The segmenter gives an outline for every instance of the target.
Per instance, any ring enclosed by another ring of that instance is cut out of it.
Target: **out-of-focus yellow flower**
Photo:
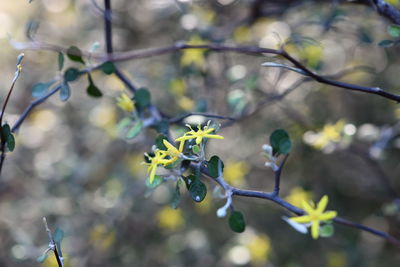
[[[216,15],[214,11],[211,9],[203,7],[205,6],[201,6],[195,5],[197,6],[193,6],[193,12],[197,18],[199,18],[201,22],[205,23],[206,24],[212,24],[214,20]]]
[[[394,5],[398,5],[400,2],[399,0],[386,0],[387,3]]]
[[[271,250],[271,243],[269,237],[265,235],[260,234],[253,237],[247,245],[249,249],[251,256],[251,261],[256,265],[262,265],[266,263],[269,257]]]
[[[103,128],[110,136],[111,137],[117,137],[118,133],[115,126],[116,125],[117,117],[116,110],[115,106],[109,103],[104,103],[106,104],[101,104],[95,107],[90,111],[89,118],[90,122],[94,125],[100,128]]]
[[[182,211],[178,209],[174,209],[168,206],[166,206],[158,212],[157,216],[159,227],[169,230],[176,230],[183,226],[184,224],[184,219],[182,213]]]
[[[224,139],[224,137],[219,135],[211,134],[210,133],[216,130],[213,128],[209,128],[209,126],[207,125],[203,127],[203,130],[199,124],[197,128],[198,128],[197,131],[193,130],[189,125],[186,126],[190,128],[190,131],[186,132],[184,135],[184,136],[178,138],[174,141],[179,141],[181,142],[187,140],[196,139],[196,144],[200,144],[202,142],[203,138],[222,139]]]
[[[94,246],[96,248],[100,250],[105,251],[109,248],[114,244],[116,238],[115,233],[115,231],[107,229],[107,227],[103,224],[99,224],[92,228],[92,229],[89,235],[90,244]]]
[[[308,202],[312,200],[313,198],[313,193],[310,191],[306,191],[302,188],[300,187],[296,187],[292,189],[289,194],[285,199],[288,202],[293,205],[298,207],[301,206],[301,205],[303,201]]]
[[[314,68],[318,66],[318,65],[321,60],[323,53],[323,49],[321,46],[317,45],[307,45],[300,50],[300,55],[302,59],[307,61],[307,63],[309,66]]]
[[[134,101],[130,98],[129,97],[127,94],[123,93],[120,97],[117,98],[117,105],[123,110],[128,111],[126,112],[131,112],[135,109],[134,105]]]
[[[314,202],[307,203],[303,200],[302,205],[306,215],[295,217],[289,219],[295,222],[304,224],[311,223],[311,234],[313,239],[317,239],[319,235],[319,227],[321,222],[333,219],[337,216],[337,211],[328,211],[324,212],[328,202],[328,198],[325,194],[319,202],[315,208]]]
[[[196,204],[195,207],[198,212],[204,214],[210,212],[212,205],[211,197],[210,197],[208,193],[205,198],[201,202]]]
[[[236,28],[233,33],[233,38],[236,43],[243,43],[250,42],[252,38],[252,36],[250,28],[246,26],[240,26]]]
[[[204,54],[206,50],[207,49],[186,49],[182,51],[181,61],[181,65],[182,67],[189,66],[192,64],[200,68],[203,68],[205,64],[205,59]],[[198,35],[194,35],[187,43],[189,45],[201,45],[206,43],[198,36]]]
[[[234,162],[229,162],[229,161],[225,164],[224,171],[224,178],[226,181],[234,186],[241,186],[245,184],[245,180],[244,178],[248,173],[250,169],[248,164],[246,162],[242,161]]]
[[[43,262],[41,266],[46,267],[59,267],[58,263],[57,262],[56,258],[53,252],[49,252],[47,259]],[[69,267],[70,265],[69,261],[69,257],[67,256],[63,253],[64,263],[64,267]]]
[[[183,97],[179,97],[177,103],[179,107],[186,111],[190,111],[194,109],[195,105],[195,102],[191,99],[185,96],[181,96]]]
[[[334,142],[339,142],[341,139],[341,135],[345,125],[345,121],[344,120],[340,120],[334,124],[328,124],[323,127],[322,131],[319,132],[318,135],[317,139],[315,141],[312,145],[316,148],[318,149],[322,149],[326,147],[329,143]]]
[[[327,256],[327,267],[346,267],[347,265],[347,261],[346,256],[344,253],[340,252],[329,252]]]
[[[125,164],[133,178],[139,177],[145,174],[144,171],[143,166],[142,168],[141,164],[143,161],[143,154],[138,154],[134,155],[130,155],[125,158]]]
[[[186,82],[182,79],[177,78],[170,81],[169,87],[172,93],[177,96],[182,96],[186,93],[187,85],[186,87]]]

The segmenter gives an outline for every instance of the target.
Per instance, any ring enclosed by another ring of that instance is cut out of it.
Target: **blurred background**
[[[400,262],[399,249],[384,240],[358,230],[336,225],[334,237],[315,240],[296,231],[281,219],[289,214],[284,210],[268,201],[234,198],[234,206],[246,216],[247,226],[245,233],[237,234],[229,230],[227,218],[218,218],[215,211],[225,203],[212,197],[213,183],[207,182],[209,194],[201,204],[194,203],[184,189],[179,209],[172,209],[170,204],[175,184],[167,181],[151,192],[145,187],[146,167],[141,164],[144,152],[150,151],[157,133],[151,129],[144,129],[138,137],[128,141],[117,129],[118,122],[128,115],[116,106],[116,97],[127,90],[117,78],[93,72],[93,79],[105,95],[98,100],[85,94],[87,82],[84,78],[72,84],[72,96],[67,102],[61,102],[57,94],[35,109],[18,131],[16,150],[7,154],[0,182],[0,266],[57,266],[52,254],[43,264],[35,262],[49,244],[42,220],[45,215],[52,230],[59,226],[66,233],[62,246],[67,266],[329,266],[394,266]],[[120,63],[119,67],[139,87],[147,87],[152,95],[153,102],[164,113],[172,117],[195,111],[242,118],[220,131],[226,140],[210,140],[208,150],[209,156],[216,154],[225,162],[225,179],[237,187],[267,191],[272,191],[274,177],[260,152],[275,128],[285,128],[292,138],[294,147],[282,175],[281,195],[298,207],[303,199],[319,200],[325,194],[329,196],[328,209],[338,211],[339,215],[400,237],[400,163],[400,107],[392,101],[376,96],[356,93],[306,80],[301,75],[279,68],[260,67],[263,62],[287,63],[282,59],[268,55],[262,57],[197,50],[188,51]],[[214,42],[276,48],[284,43],[288,52],[315,71],[347,82],[384,88],[393,93],[399,93],[400,56],[395,42],[400,35],[370,6],[342,1],[135,0],[112,0],[115,52],[169,45],[181,40],[196,44]],[[11,42],[29,42],[26,34],[28,25],[38,25],[34,38],[39,41],[67,47],[74,44],[86,52],[98,46],[97,54],[104,51],[103,20],[101,12],[93,2],[103,7],[101,0],[35,0],[30,4],[26,1],[0,1],[0,52],[2,79],[0,86],[2,100],[8,91],[15,69],[15,61],[19,52]],[[59,77],[56,52],[26,50],[22,73],[6,111],[5,120],[12,125],[33,99],[31,89],[34,84]],[[203,117],[191,117],[190,123],[205,122]],[[182,132],[184,126],[177,125],[172,128],[174,133]],[[66,66],[78,66],[67,59]]]

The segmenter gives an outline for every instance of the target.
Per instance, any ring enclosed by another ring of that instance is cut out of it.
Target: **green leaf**
[[[199,154],[200,153],[200,149],[199,145],[196,145],[192,146],[192,152],[195,154]]]
[[[48,253],[46,253],[42,255],[37,258],[36,260],[38,263],[42,263],[47,259],[48,255]]]
[[[76,68],[69,68],[65,71],[64,75],[64,79],[68,82],[71,82],[76,80],[81,74],[79,70]]]
[[[141,131],[141,130],[143,127],[143,122],[140,120],[127,132],[126,137],[128,139],[132,139],[138,136]]]
[[[388,27],[388,31],[389,35],[395,38],[396,38],[400,37],[400,26],[398,25],[392,25]]]
[[[180,193],[180,180],[178,180],[176,184],[176,187],[172,197],[171,205],[173,209],[177,209],[179,205],[181,196]]]
[[[59,52],[58,55],[58,68],[60,72],[63,68],[64,64],[64,54],[61,52]]]
[[[79,63],[85,64],[84,60],[82,58],[82,53],[80,49],[79,48],[75,46],[72,46],[68,48],[67,52],[66,52],[69,59],[76,62],[81,62]]]
[[[61,86],[60,93],[60,95],[59,96],[61,101],[66,101],[70,98],[71,92],[70,93],[70,88],[67,82],[63,82]]]
[[[87,88],[87,94],[93,97],[102,97],[103,95],[101,91],[99,89],[94,83],[90,74],[89,72],[88,75],[88,80],[89,84]]]
[[[151,184],[149,178],[146,179],[145,183],[146,187],[150,188],[148,189],[153,189],[160,185],[164,180],[164,178],[162,176],[156,175],[155,174],[153,182]]]
[[[326,224],[322,226],[319,229],[319,233],[321,237],[331,237],[334,233],[334,226],[331,224]]]
[[[14,150],[15,146],[15,139],[11,131],[11,129],[9,125],[8,124],[4,124],[2,127],[3,137],[4,135],[6,145],[7,145],[8,150],[12,152]]]
[[[200,179],[195,179],[189,186],[189,191],[192,198],[195,202],[199,202],[203,201],[207,193],[207,189],[204,183],[199,180]]]
[[[223,173],[224,164],[223,162],[218,156],[214,155],[215,156],[212,156],[208,162],[208,167],[209,175],[213,178],[218,178],[220,174],[219,173],[219,162],[221,162],[221,170]]]
[[[15,139],[13,135],[14,134],[10,134],[6,140],[8,150],[11,152],[14,150],[15,146]]]
[[[39,83],[35,84],[32,88],[32,96],[36,98],[40,97],[45,94],[48,90],[55,82],[55,80],[50,81],[45,83]]]
[[[167,140],[168,142],[168,138],[167,137],[163,135],[159,135],[155,140],[155,145],[158,149],[163,150],[167,150],[167,147],[164,145],[163,140]]]
[[[119,132],[125,129],[132,121],[132,120],[133,119],[126,117],[122,119],[118,122],[118,123],[116,127],[118,132]]]
[[[229,219],[229,225],[232,231],[239,233],[241,233],[245,231],[246,225],[244,217],[242,213],[238,211],[233,211],[230,216]]]
[[[273,149],[273,153],[274,155],[281,154],[288,154],[291,150],[291,142],[290,138],[288,134],[285,130],[282,129],[278,129],[273,132],[270,137],[270,143]]]
[[[155,129],[156,129],[158,133],[162,134],[166,134],[167,136],[169,129],[169,121],[164,119],[165,120],[161,120],[158,124],[155,125]]]
[[[55,232],[54,230],[53,236],[54,242],[59,243],[61,243],[64,237],[64,231],[62,229],[58,228],[56,228]]]
[[[135,102],[138,108],[141,109],[146,107],[150,104],[151,98],[150,92],[145,88],[141,88],[137,90],[134,97]]]
[[[381,47],[390,47],[394,45],[395,43],[394,41],[390,40],[383,40],[381,41],[377,44]]]
[[[115,66],[113,62],[107,61],[109,62],[106,62],[101,65],[101,69],[105,74],[110,75],[114,73],[115,71]]]

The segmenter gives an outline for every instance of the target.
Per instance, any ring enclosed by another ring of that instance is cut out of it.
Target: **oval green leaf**
[[[65,71],[64,75],[64,79],[68,82],[71,82],[76,80],[80,75],[81,74],[79,70],[75,68],[69,68]]]
[[[230,216],[229,219],[229,225],[232,231],[239,233],[241,233],[245,231],[246,225],[244,217],[242,213],[238,211],[233,211]]]
[[[70,46],[67,51],[67,55],[70,60],[84,64],[85,64],[84,60],[82,58],[82,53],[80,49],[79,48],[75,46]]]
[[[270,143],[273,149],[273,153],[274,155],[281,154],[288,154],[291,150],[291,146],[292,146],[290,138],[288,134],[285,130],[281,129],[278,129],[273,132],[270,137]]]
[[[189,191],[192,198],[195,202],[199,202],[203,201],[207,193],[207,189],[204,183],[197,179],[191,183],[189,187]]]

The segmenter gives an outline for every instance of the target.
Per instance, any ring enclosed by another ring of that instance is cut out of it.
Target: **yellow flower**
[[[200,68],[203,68],[205,63],[204,52],[205,54],[206,49],[185,49],[182,53],[181,62],[181,66],[189,66],[193,64]],[[189,45],[201,45],[206,43],[199,37],[199,36],[195,35],[186,43]]]
[[[161,209],[157,215],[158,223],[160,227],[169,230],[176,230],[184,225],[184,219],[182,213],[182,211],[178,209],[174,209],[168,206],[166,208],[165,206],[162,210]]]
[[[245,183],[245,177],[248,173],[250,170],[249,165],[244,161],[232,162],[228,161],[225,165],[224,170],[224,178],[226,181],[234,186],[243,186]]]
[[[202,130],[200,125],[197,126],[198,130],[196,131],[192,129],[189,125],[186,126],[190,128],[190,131],[185,133],[184,136],[178,138],[174,141],[183,141],[192,139],[196,139],[196,144],[200,144],[202,142],[203,138],[222,139],[224,139],[224,137],[219,135],[211,134],[210,133],[216,130],[213,128],[209,128],[209,126],[208,125],[204,126],[203,130]]]
[[[165,156],[169,156],[171,158],[167,160],[169,161],[169,165],[170,164],[178,160],[183,150],[184,145],[184,141],[181,141],[180,144],[179,149],[178,149],[170,143],[165,139],[164,138],[163,143],[167,149],[166,151],[162,150],[161,151]]]
[[[251,257],[251,261],[256,265],[261,266],[259,265],[264,265],[265,263],[268,259],[271,252],[271,243],[269,237],[265,235],[255,235],[250,241],[247,245],[250,251]]]
[[[311,223],[311,234],[313,239],[317,239],[319,235],[319,226],[321,221],[325,221],[333,219],[337,216],[337,211],[330,211],[324,212],[328,202],[328,198],[325,194],[318,203],[316,209],[314,203],[310,201],[310,204],[305,201],[302,202],[303,209],[304,209],[307,215],[300,216],[289,219],[298,223]]]
[[[170,164],[170,161],[164,158],[167,156],[165,153],[162,153],[166,151],[157,150],[154,157],[151,157],[147,154],[145,154],[149,159],[151,162],[145,164],[149,165],[147,172],[150,173],[149,177],[149,181],[151,185],[152,184],[154,180],[157,167],[159,166],[157,165],[166,165]]]
[[[326,124],[323,128],[318,134],[318,137],[312,145],[316,148],[318,149],[322,149],[326,147],[329,144],[333,142],[340,142],[340,141],[342,137],[342,132],[344,128],[345,124],[345,120],[340,120],[333,124]]]
[[[96,248],[102,251],[106,251],[107,249],[113,245],[116,239],[116,235],[115,231],[111,230],[108,229],[106,225],[102,224],[101,224],[94,226],[90,232],[89,236],[90,244]]]
[[[299,187],[296,187],[291,190],[289,195],[285,198],[286,201],[295,206],[301,206],[301,205],[303,201],[308,202],[312,199],[313,195],[313,193],[309,191],[305,191],[303,188]]]
[[[128,112],[132,112],[134,109],[134,101],[128,97],[129,96],[124,93],[119,97],[117,99],[117,105],[122,109]]]

